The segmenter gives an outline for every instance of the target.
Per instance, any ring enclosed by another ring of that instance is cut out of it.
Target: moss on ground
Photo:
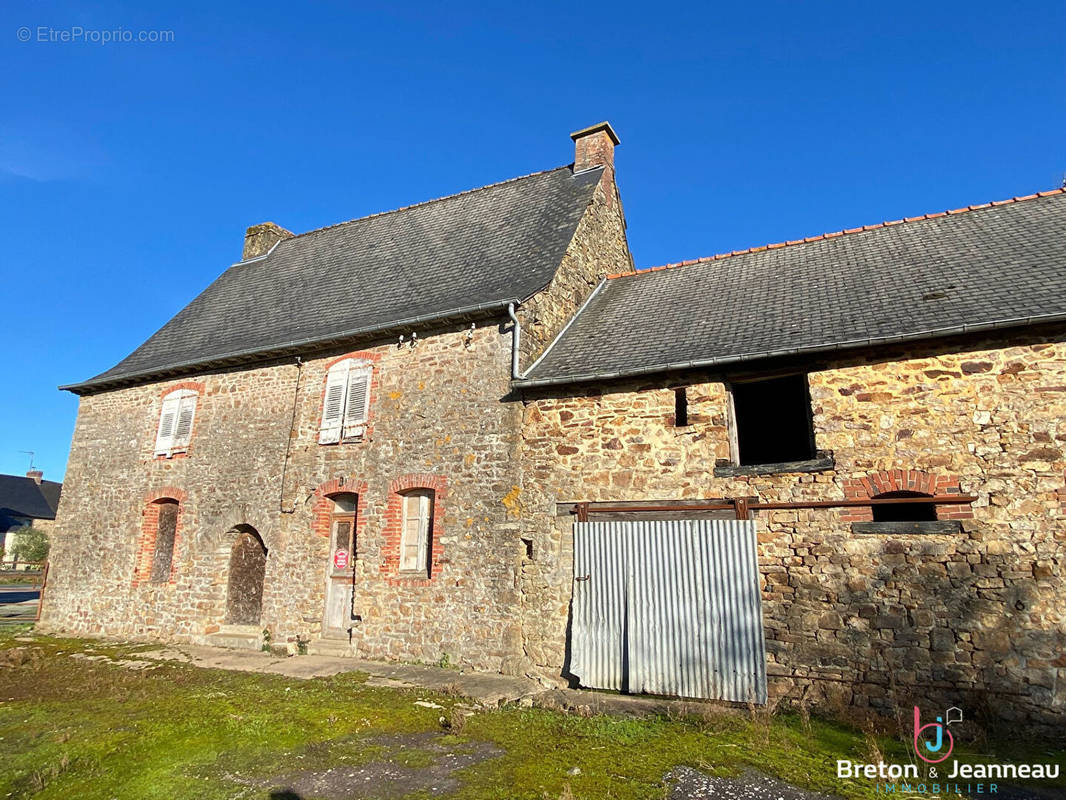
[[[795,784],[852,798],[876,797],[871,783],[834,779],[835,759],[876,760],[875,751],[902,763],[910,760],[902,744],[823,721],[784,715],[712,713],[676,718],[629,719],[604,716],[583,717],[539,709],[508,708],[471,714],[458,732],[447,733],[441,726],[462,698],[370,686],[359,673],[302,681],[277,676],[206,669],[170,662],[144,670],[130,670],[112,661],[136,656],[139,647],[42,637],[26,643],[0,631],[0,654],[21,646],[18,665],[0,667],[0,797],[148,800],[155,798],[269,798],[281,777],[385,762],[400,770],[430,769],[447,755],[468,752],[476,745],[493,744],[492,754],[456,771],[457,797],[467,800],[540,800],[564,797],[628,800],[665,797],[663,778],[673,768],[684,764],[718,776],[733,775],[752,767]],[[417,699],[433,700],[444,710],[414,705]],[[88,661],[83,656],[106,656],[108,660]],[[416,790],[407,797],[427,796]]]

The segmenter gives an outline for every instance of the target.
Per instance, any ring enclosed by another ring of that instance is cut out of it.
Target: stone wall
[[[555,515],[555,501],[608,501],[756,496],[767,501],[831,500],[901,489],[960,491],[979,496],[972,508],[941,506],[941,517],[960,517],[961,533],[946,535],[873,535],[852,533],[851,520],[862,517],[847,509],[756,511],[771,694],[817,705],[861,707],[892,715],[908,696],[953,702],[979,712],[1035,722],[1066,719],[1066,533],[1063,498],[1066,436],[1066,346],[1060,338],[1006,346],[987,342],[962,353],[914,351],[884,362],[858,357],[822,365],[809,379],[817,448],[833,453],[836,468],[816,473],[714,478],[715,461],[730,457],[725,384],[709,379],[689,386],[690,426],[674,428],[674,383],[647,381],[529,397],[526,411],[522,467],[528,507],[524,536],[533,541],[535,557],[522,566],[524,619],[541,621],[524,627],[526,657],[548,671],[564,663],[572,557],[571,517]]]
[[[237,526],[252,526],[268,548],[262,622],[276,643],[313,637],[322,629],[329,530],[316,529],[314,515],[324,487],[359,490],[355,611],[363,617],[354,634],[359,654],[365,657],[436,661],[446,653],[453,662],[500,670],[518,651],[519,636],[508,633],[514,624],[517,523],[505,502],[516,483],[514,462],[521,408],[503,400],[509,389],[510,333],[495,322],[468,332],[468,326],[419,338],[416,346],[379,343],[355,354],[375,360],[370,429],[362,441],[332,445],[317,444],[326,368],[343,353],[238,371],[194,376],[203,385],[188,455],[159,459],[152,452],[161,399],[173,384],[155,384],[82,397],[61,508],[44,623],[46,628],[83,633],[199,641],[224,621],[228,557]],[[439,500],[434,576],[429,580],[408,580],[385,569],[386,517],[400,478],[422,474],[446,479],[448,490]],[[144,549],[153,550],[142,521],[161,497],[181,499],[174,571],[168,583],[146,581]]]

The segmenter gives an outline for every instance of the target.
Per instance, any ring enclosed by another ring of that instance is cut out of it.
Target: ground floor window
[[[403,510],[400,569],[406,572],[429,572],[433,517],[434,491],[426,489],[416,489],[403,494]]]
[[[177,500],[162,500],[157,503],[157,520],[153,556],[150,575],[150,582],[155,583],[162,583],[168,581],[172,570],[179,506]]]

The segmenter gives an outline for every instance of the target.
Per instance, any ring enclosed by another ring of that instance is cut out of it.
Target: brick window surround
[[[354,536],[356,544],[356,552],[352,554],[353,559],[358,557],[359,540],[366,526],[367,504],[366,498],[367,486],[366,481],[359,481],[353,478],[337,478],[320,485],[314,492],[315,499],[312,508],[312,532],[317,536],[328,541],[331,533],[332,516],[335,506],[332,497],[341,494],[357,494],[356,518]]]
[[[133,579],[134,586],[150,583],[159,523],[160,504],[167,502],[178,502],[178,507],[169,579],[164,583],[174,585],[177,574],[178,555],[181,538],[187,495],[183,490],[170,486],[149,491],[144,498],[145,505],[142,511],[142,528],[135,560]]]
[[[895,492],[913,492],[926,495],[949,494],[962,494],[958,476],[951,474],[939,475],[922,471],[897,469],[872,472],[865,477],[844,479],[844,493],[848,500],[864,500]],[[973,512],[969,505],[936,505],[937,520],[952,520],[973,519]],[[841,519],[847,522],[873,522],[873,508],[857,506],[843,509]]]
[[[444,508],[447,492],[447,481],[443,476],[424,473],[403,475],[390,484],[385,516],[382,570],[390,583],[406,585],[429,586],[445,562],[441,539],[443,531]],[[402,540],[403,498],[404,493],[418,489],[433,490],[433,509],[428,578],[420,571],[416,573],[405,573],[400,571],[400,560]]]
[[[359,439],[347,442],[343,440],[335,445],[321,445],[331,447],[371,440],[375,418],[375,400],[378,395],[380,370],[379,365],[382,354],[368,351],[354,351],[335,357],[325,364],[322,379],[321,389],[319,397],[319,412],[315,432],[316,442],[318,433],[322,426],[325,399],[330,369],[335,365],[347,359],[366,362],[372,367],[369,391],[370,396],[364,434]]]
[[[165,461],[188,457],[195,439],[197,428],[200,422],[201,412],[200,404],[205,393],[205,383],[193,381],[184,381],[169,385],[160,392],[160,402],[173,392],[184,390],[192,391],[197,393],[197,405],[188,444],[181,451],[175,452],[168,456],[164,454],[153,454],[153,459],[157,461]],[[159,425],[159,413],[154,418],[153,426],[150,432],[150,439],[154,447]]]

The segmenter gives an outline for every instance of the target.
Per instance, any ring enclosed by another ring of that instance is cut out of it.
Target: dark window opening
[[[932,503],[886,503],[886,504],[872,504],[873,518],[874,522],[914,522],[937,521],[936,505]],[[902,491],[879,494],[876,499],[911,498],[929,497],[929,495],[916,492]]]
[[[521,538],[524,547],[525,559],[528,561],[534,561],[534,550],[532,538]]]
[[[674,426],[678,427],[684,427],[689,425],[688,414],[688,406],[687,389],[683,387],[674,390],[675,400]]]
[[[731,388],[737,439],[738,464],[742,466],[769,464],[810,460],[815,457],[814,441],[809,394],[806,375],[794,375],[785,377],[753,382],[733,384]]]
[[[171,573],[178,514],[178,503],[174,501],[163,501],[158,504],[158,518],[150,581],[154,583],[162,583],[168,581]]]

